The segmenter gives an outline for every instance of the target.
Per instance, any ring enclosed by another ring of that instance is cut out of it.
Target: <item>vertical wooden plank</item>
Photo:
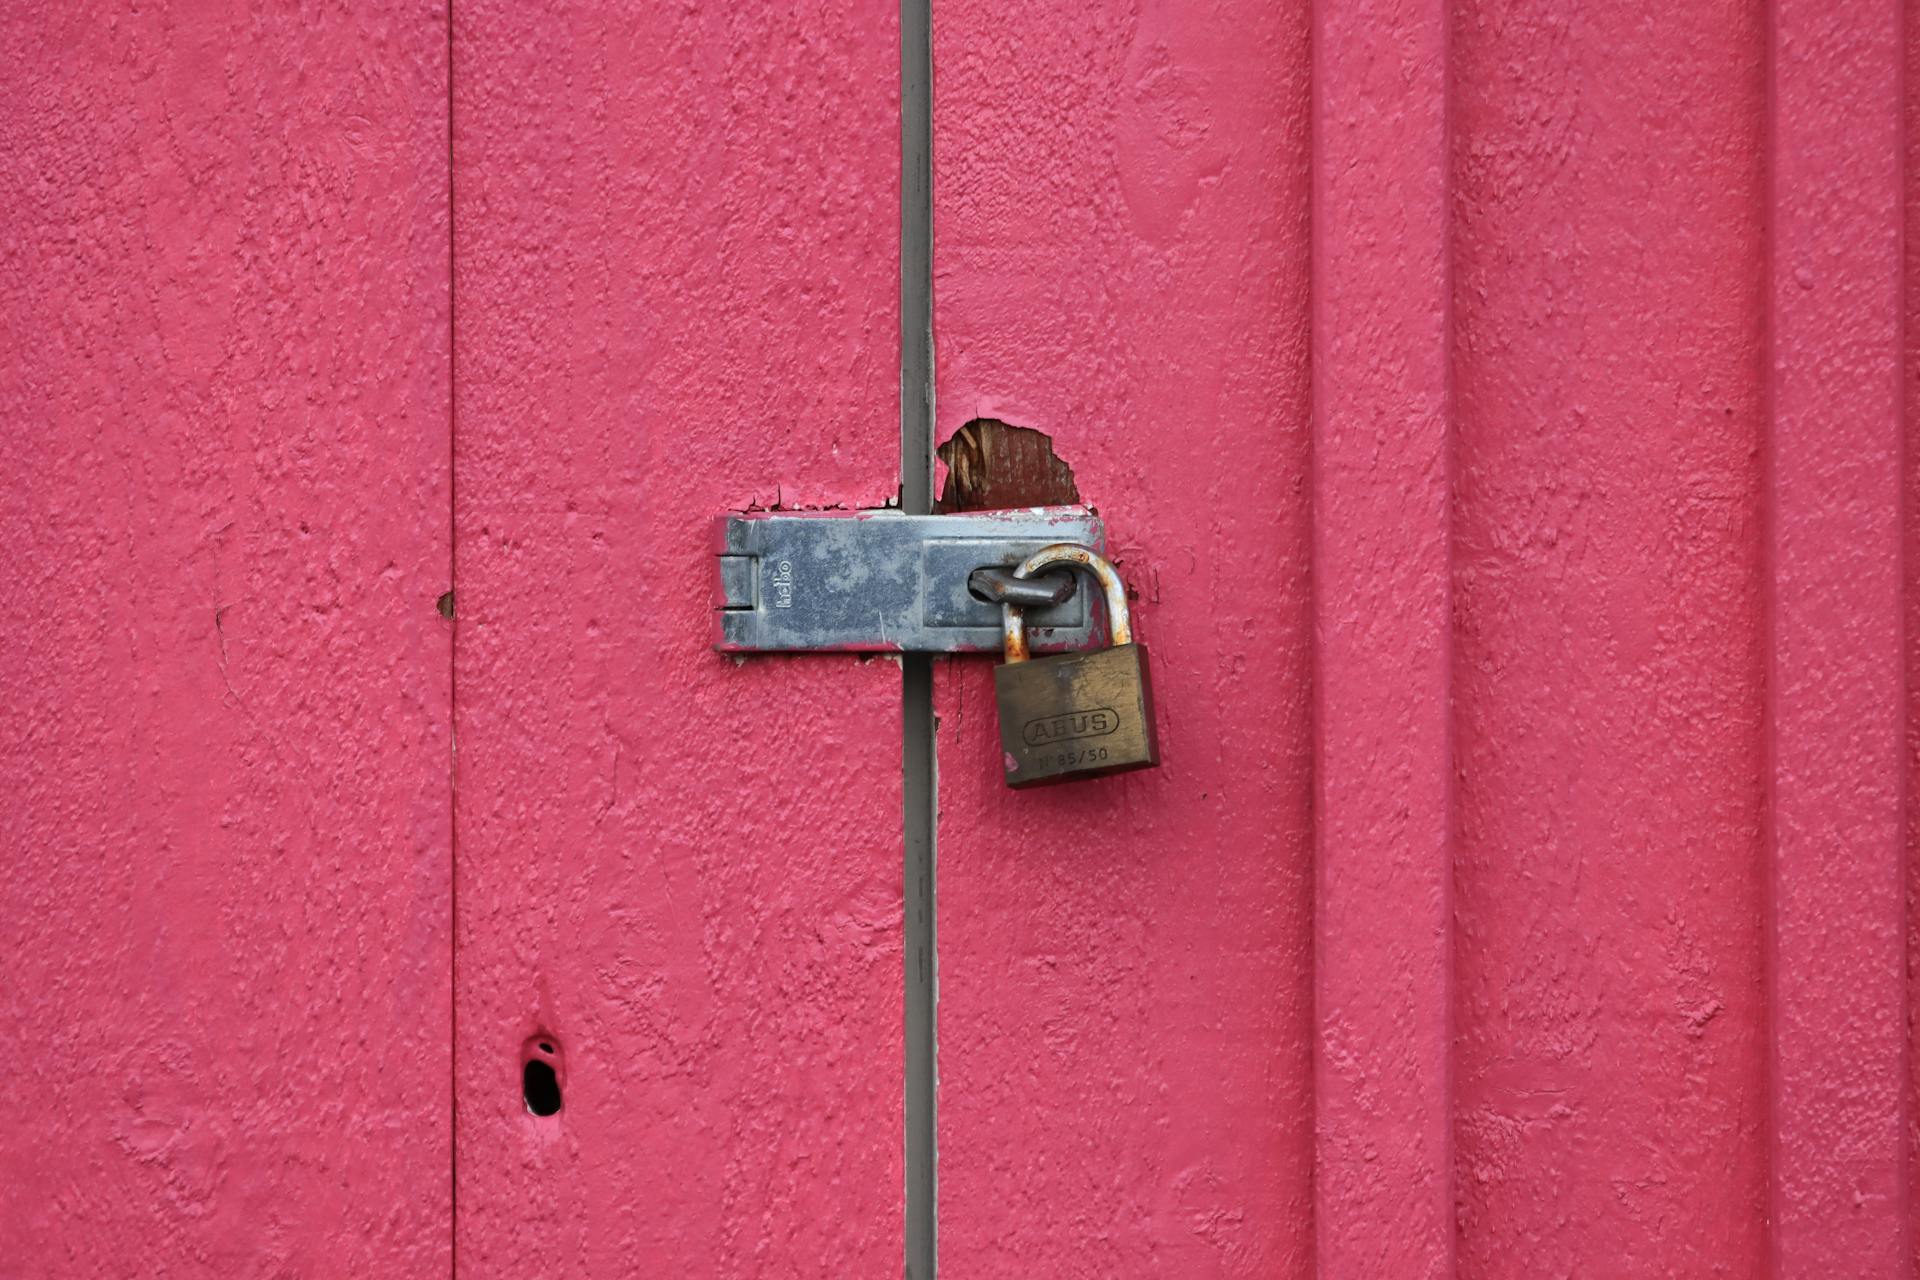
[[[844,657],[735,661],[711,653],[711,518],[750,505],[879,505],[898,484],[898,6],[884,0],[819,0],[785,8],[475,1],[455,22],[458,680],[458,1247],[463,1274],[884,1276],[901,1269],[901,693],[897,663]],[[563,1110],[539,1119],[522,1106],[519,1055],[535,1036],[556,1046]]]
[[[377,2],[313,13],[244,4],[15,7],[1,25],[0,234],[0,638],[0,863],[0,1026],[12,1060],[0,1090],[0,1271],[31,1276],[443,1275],[449,1266],[449,632],[435,608],[448,577],[446,17],[432,6]]]
[[[1738,0],[1551,2],[1454,0],[1453,79],[1456,473],[1456,1142],[1460,1273],[1477,1277],[1759,1274],[1765,1263],[1764,745],[1764,595],[1761,562],[1765,167],[1763,13]]]
[[[1769,701],[1771,751],[1773,1223],[1776,1276],[1892,1275],[1907,1264],[1905,810],[1901,524],[1902,410],[1899,372],[1902,340],[1901,5],[1886,3],[1835,8],[1803,0],[1775,0],[1772,32],[1772,145],[1770,537],[1772,656]]]
[[[937,423],[943,439],[977,416],[1042,430],[1108,521],[1153,659],[1166,765],[1153,772],[1014,795],[1001,782],[989,662],[951,660],[939,667],[939,1244],[942,1277],[1303,1276],[1312,1273],[1312,1074],[1307,399],[1308,7],[1231,0],[1199,22],[1181,5],[943,2],[934,7]]]
[[[1323,1279],[1451,1276],[1454,1250],[1450,1068],[1451,866],[1450,337],[1446,5],[1440,0],[1321,0],[1315,14],[1313,289],[1315,725],[1317,1273]]]

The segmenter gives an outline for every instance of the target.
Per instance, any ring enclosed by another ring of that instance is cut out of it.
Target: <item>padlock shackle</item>
[[[1047,546],[1036,552],[1014,570],[1015,578],[1026,578],[1057,565],[1065,565],[1083,569],[1099,581],[1104,595],[1112,644],[1118,646],[1132,643],[1130,613],[1124,584],[1114,566],[1092,549],[1078,544],[1060,543]],[[1003,636],[1005,661],[1009,663],[1025,662],[1030,658],[1022,607],[1008,603],[1003,606]]]

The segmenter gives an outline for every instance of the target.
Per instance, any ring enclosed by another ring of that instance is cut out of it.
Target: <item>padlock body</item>
[[[1101,650],[1055,655],[996,667],[995,680],[1006,782],[1015,788],[1114,774],[1159,764],[1147,650],[1143,644],[1130,644]]]

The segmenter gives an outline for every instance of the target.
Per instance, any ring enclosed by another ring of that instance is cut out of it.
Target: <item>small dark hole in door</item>
[[[535,1116],[545,1117],[555,1115],[562,1107],[561,1092],[556,1074],[551,1064],[539,1059],[530,1059],[523,1065],[523,1097],[528,1111]]]

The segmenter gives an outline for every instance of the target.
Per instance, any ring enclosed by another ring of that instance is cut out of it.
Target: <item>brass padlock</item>
[[[1080,566],[1098,579],[1104,591],[1112,645],[1105,649],[1030,659],[1021,607],[1003,605],[1004,664],[994,670],[1006,783],[1014,788],[1100,776],[1157,766],[1158,751],[1146,647],[1133,642],[1124,585],[1111,563],[1087,547],[1063,543],[1042,548],[1014,571],[1022,579],[1057,565]]]

